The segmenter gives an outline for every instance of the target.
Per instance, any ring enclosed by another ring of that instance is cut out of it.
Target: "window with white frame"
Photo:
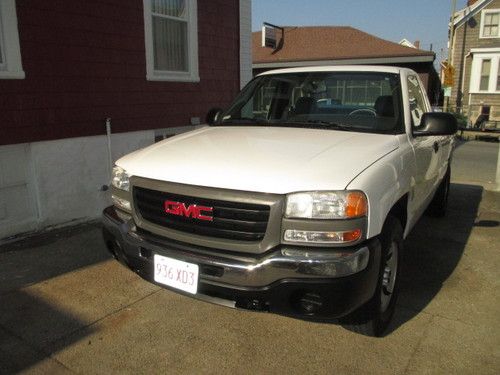
[[[197,17],[197,5],[196,0],[143,0],[144,8],[145,39],[146,55],[147,80],[186,81],[199,81],[198,62]]]
[[[490,9],[482,11],[481,19],[480,38],[496,38],[500,37],[500,9]]]
[[[473,57],[471,70],[470,91],[472,93],[500,93],[500,48],[494,48],[490,49],[483,49],[481,53],[477,51],[481,49],[472,49]]]
[[[17,21],[16,7],[15,0],[0,0],[0,79],[21,79],[25,78],[25,74],[22,68]]]

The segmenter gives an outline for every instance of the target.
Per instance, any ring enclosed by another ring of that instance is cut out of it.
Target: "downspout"
[[[107,141],[108,161],[108,174],[110,177],[112,173],[113,163],[112,157],[111,140],[111,118],[106,118],[105,122],[106,126]]]
[[[100,191],[105,192],[109,190],[112,174],[113,162],[112,158],[111,139],[111,118],[106,118],[105,121],[106,130],[107,144],[107,148],[108,160],[107,167],[108,177],[106,183],[101,186]]]
[[[462,78],[461,86],[462,90],[463,91],[465,87],[465,79],[467,62],[467,58],[471,56],[471,52],[468,52],[464,57],[464,64]],[[470,84],[468,89],[469,93],[469,100],[470,98]]]
[[[470,121],[470,116],[471,112],[470,108],[471,102],[471,96],[472,96],[471,92],[470,81],[469,81],[468,92],[468,102],[467,106],[468,110],[467,117]],[[467,59],[470,56],[472,56],[472,52],[471,51],[465,56],[464,65],[464,70],[463,81],[465,81],[465,70]],[[472,70],[470,76],[469,80],[470,78],[471,80],[472,76]],[[462,87],[466,87],[464,86],[462,85]]]

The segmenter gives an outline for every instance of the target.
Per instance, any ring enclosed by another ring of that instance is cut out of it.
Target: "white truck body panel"
[[[300,128],[246,126],[242,127],[225,126],[205,128],[165,140],[138,152],[126,156],[117,161],[117,165],[123,168],[131,175],[154,179],[200,186],[280,194],[302,191],[331,190],[343,190],[360,173],[371,164],[397,148],[399,144],[396,136],[342,131]]]
[[[368,238],[378,235],[381,231],[388,213],[396,202],[405,194],[410,190],[410,180],[411,172],[414,167],[413,159],[413,151],[408,142],[405,134],[394,137],[401,143],[397,151],[389,154],[376,162],[368,168],[349,184],[346,188],[350,190],[360,190],[365,192],[368,198],[369,202]]]

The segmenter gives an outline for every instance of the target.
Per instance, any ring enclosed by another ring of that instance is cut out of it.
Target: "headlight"
[[[289,194],[287,198],[285,216],[288,218],[327,219],[343,219],[361,217],[366,215],[368,211],[368,205],[366,195],[359,191],[345,191],[323,192],[320,191],[316,192],[305,192]]]
[[[115,187],[122,190],[129,191],[130,185],[129,176],[124,169],[121,168],[117,166],[116,165],[113,169],[112,174],[112,179],[111,184]]]

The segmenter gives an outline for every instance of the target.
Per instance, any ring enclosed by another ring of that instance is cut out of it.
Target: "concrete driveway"
[[[488,182],[462,182],[454,179],[451,191],[449,214],[443,219],[423,218],[406,241],[402,291],[395,321],[385,338],[368,338],[348,331],[339,326],[311,323],[268,314],[234,310],[190,299],[147,283],[108,256],[101,241],[98,223],[63,230],[0,246],[0,373],[24,372],[29,373],[201,373],[244,373],[413,374],[500,374],[500,226],[500,193],[489,190]]]

